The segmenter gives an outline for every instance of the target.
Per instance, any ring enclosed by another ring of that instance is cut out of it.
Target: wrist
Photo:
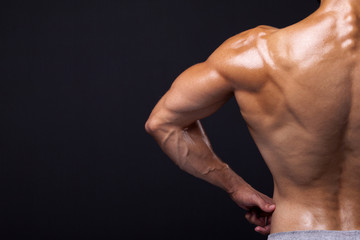
[[[224,169],[224,173],[226,176],[226,181],[224,181],[224,185],[223,188],[227,193],[231,195],[237,192],[240,192],[244,190],[242,189],[248,188],[250,185],[242,178],[237,174],[230,168],[229,167],[226,169]]]
[[[238,175],[225,163],[219,160],[216,161],[218,162],[211,167],[207,167],[206,171],[202,171],[201,175],[199,177],[219,187],[225,191],[230,195],[235,192],[244,191],[241,189],[251,188],[252,187],[248,184]]]

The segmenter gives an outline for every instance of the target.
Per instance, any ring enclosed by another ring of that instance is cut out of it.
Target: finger
[[[272,212],[266,212],[261,209],[262,208],[256,207],[254,207],[250,209],[249,212],[253,212],[259,217],[268,217],[272,215],[274,213]]]
[[[270,234],[270,230],[271,226],[269,225],[268,225],[264,227],[259,226],[255,227],[255,231],[263,235],[268,235]]]
[[[261,226],[265,226],[266,225],[265,222],[265,217],[263,216],[259,216],[257,213],[253,212],[248,212],[245,216],[245,217],[250,223]]]
[[[258,198],[257,196],[255,200],[256,202],[258,207],[265,212],[270,213],[274,211],[276,207],[272,202],[268,202],[263,199],[262,197],[258,196]]]
[[[274,203],[273,199],[266,195],[260,192],[259,194],[260,194],[263,199],[265,199],[265,201],[271,204],[275,204]]]
[[[275,209],[275,205],[272,199],[266,195],[262,193],[258,192],[256,192],[256,193],[252,195],[253,200],[258,207],[265,212],[273,212]]]

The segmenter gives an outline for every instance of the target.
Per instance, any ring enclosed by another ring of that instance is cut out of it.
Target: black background
[[[162,153],[154,141],[144,132],[144,124],[154,105],[170,86],[175,77],[188,67],[205,59],[226,39],[247,29],[263,24],[281,28],[299,21],[315,10],[319,4],[315,1],[263,0],[239,1],[192,0],[174,1],[169,0],[69,1],[13,1],[1,2],[0,41],[1,70],[0,93],[1,121],[0,144],[0,238],[5,239],[246,239],[263,239],[244,218],[244,213],[222,190],[182,172]],[[233,98],[217,113],[202,121],[216,153],[255,188],[271,196],[273,186],[271,176],[247,130]]]

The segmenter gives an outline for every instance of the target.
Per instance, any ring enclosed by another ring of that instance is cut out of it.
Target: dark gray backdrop
[[[0,84],[1,132],[0,137],[0,238],[5,239],[257,239],[266,239],[253,231],[253,227],[244,220],[244,213],[224,192],[181,171],[163,154],[155,143],[144,131],[144,124],[152,108],[169,87],[174,78],[188,67],[206,59],[213,50],[230,36],[261,24],[283,27],[299,21],[317,8],[317,1],[262,0],[240,1],[191,0],[175,1],[170,0],[66,1],[48,1],[1,1],[0,28],[1,79]],[[218,155],[257,189],[271,195],[272,179],[248,133],[235,102],[231,101],[215,114],[202,122]]]

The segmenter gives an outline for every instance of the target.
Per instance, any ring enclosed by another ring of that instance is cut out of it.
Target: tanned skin
[[[146,129],[156,140],[164,152],[183,170],[224,189],[236,203],[247,211],[245,218],[256,226],[255,230],[263,234],[301,230],[360,230],[360,52],[359,48],[360,0],[323,0],[318,10],[297,24],[281,29],[265,26],[260,26],[237,35],[227,40],[205,61],[189,68],[176,79],[169,90],[156,105],[146,124]],[[274,181],[274,190],[273,199],[257,191],[248,184],[214,153],[199,120],[212,114],[234,95],[242,115],[247,123],[251,134],[272,174]]]

